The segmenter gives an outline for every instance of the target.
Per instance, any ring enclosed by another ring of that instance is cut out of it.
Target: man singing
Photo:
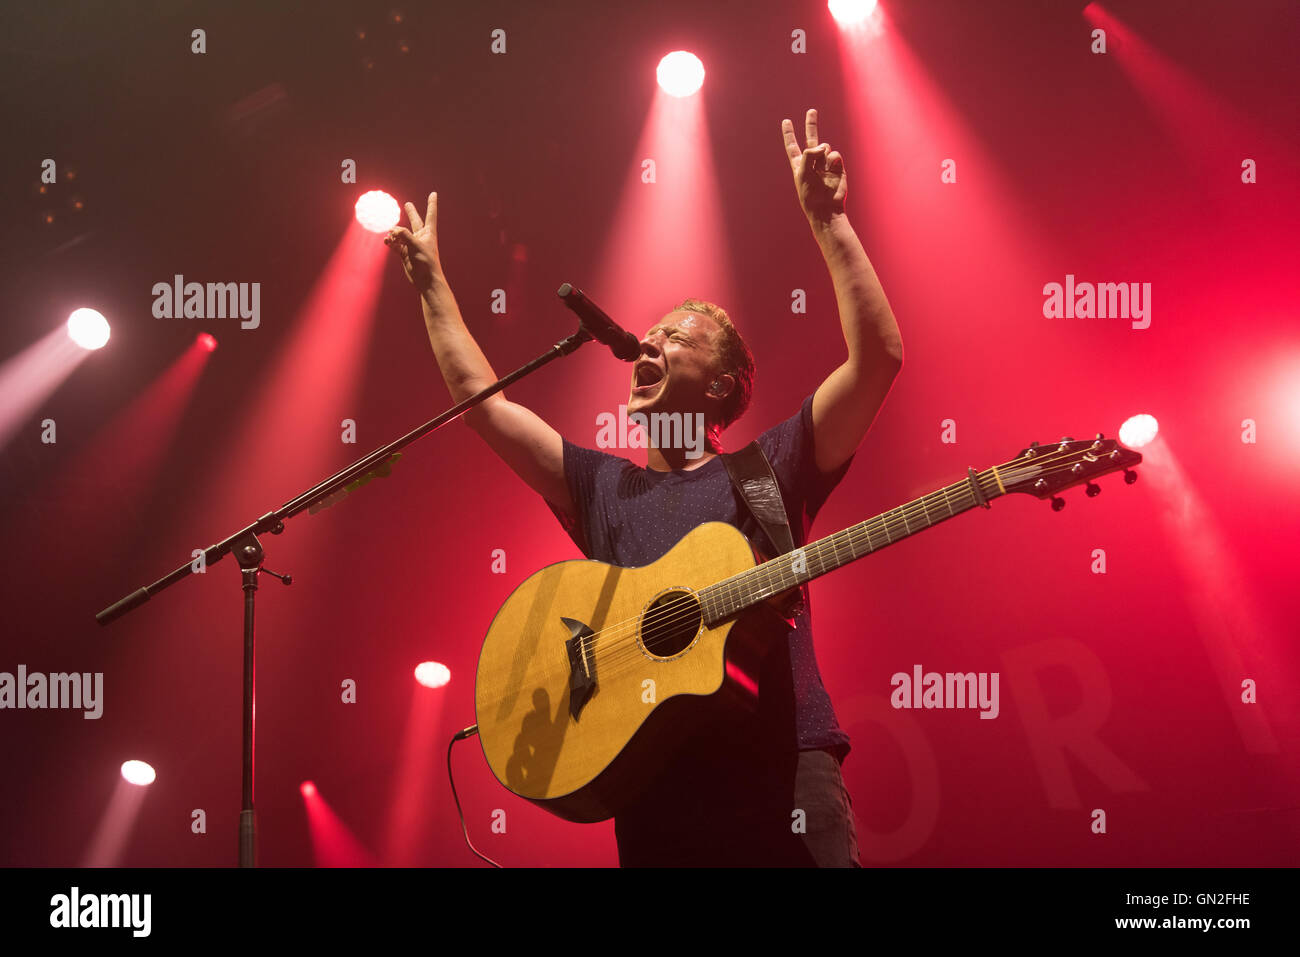
[[[497,393],[466,414],[465,420],[527,485],[541,495],[587,558],[627,568],[652,564],[695,527],[710,520],[730,523],[746,534],[758,550],[773,551],[761,527],[734,491],[722,459],[721,433],[744,413],[752,397],[754,361],[726,311],[711,303],[687,298],[644,334],[633,370],[627,414],[680,414],[684,423],[702,414],[707,434],[703,450],[651,445],[646,469],[611,454],[570,443],[533,412]],[[614,815],[621,866],[859,866],[852,806],[839,769],[850,747],[822,684],[813,649],[810,609],[805,601],[793,618],[786,645],[769,655],[760,685],[760,715],[719,719],[701,727],[683,749],[668,756],[654,785]],[[777,480],[795,547],[804,545],[815,515],[847,470],[902,365],[902,338],[881,284],[845,213],[847,182],[842,156],[818,139],[817,110],[807,110],[802,150],[790,120],[782,120],[782,132],[798,198],[831,274],[848,353],[793,415],[757,438]],[[410,229],[396,226],[385,240],[399,252],[407,277],[420,293],[430,343],[453,400],[459,402],[498,379],[465,325],[441,267],[436,238],[437,194],[430,194],[424,218],[407,202]]]

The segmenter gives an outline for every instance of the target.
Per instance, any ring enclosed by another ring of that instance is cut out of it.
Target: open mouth
[[[635,370],[635,376],[632,391],[633,395],[649,394],[658,388],[666,377],[663,371],[652,363],[647,362],[638,364]]]

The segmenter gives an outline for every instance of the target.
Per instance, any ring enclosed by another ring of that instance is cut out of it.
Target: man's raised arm
[[[437,363],[454,402],[459,402],[492,384],[498,378],[465,324],[441,266],[436,234],[437,194],[431,192],[423,220],[410,202],[404,204],[411,227],[394,226],[384,241],[399,253],[407,278],[420,294],[426,328]],[[576,515],[564,477],[562,436],[528,408],[510,401],[500,391],[464,415],[465,420],[525,483],[570,517]]]
[[[806,116],[806,148],[800,149],[791,120],[783,120],[782,132],[800,203],[821,249],[831,275],[849,357],[827,377],[815,393],[812,410],[817,467],[824,473],[832,472],[852,455],[868,430],[903,364],[902,337],[879,279],[845,213],[847,183],[842,156],[818,139],[817,110],[809,109]]]

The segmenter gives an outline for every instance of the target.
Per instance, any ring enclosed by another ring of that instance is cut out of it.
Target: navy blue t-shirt
[[[765,534],[748,509],[737,500],[723,460],[717,456],[695,469],[662,472],[638,466],[624,458],[563,440],[564,473],[570,496],[578,515],[576,528],[552,505],[548,504],[586,558],[622,567],[640,567],[658,560],[692,529],[708,521],[728,522],[770,553]],[[816,514],[847,471],[853,456],[831,474],[820,473],[814,458],[811,394],[795,415],[762,433],[757,439],[771,465],[781,491],[795,547],[803,546]],[[796,615],[789,642],[800,750],[834,748],[842,759],[849,749],[849,737],[840,727],[819,674],[813,647],[810,607]]]

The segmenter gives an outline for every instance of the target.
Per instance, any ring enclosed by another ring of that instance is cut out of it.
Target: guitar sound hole
[[[641,632],[643,647],[651,654],[657,657],[669,658],[679,654],[691,645],[701,625],[702,617],[699,604],[695,596],[685,591],[668,591],[656,597],[643,615]]]

